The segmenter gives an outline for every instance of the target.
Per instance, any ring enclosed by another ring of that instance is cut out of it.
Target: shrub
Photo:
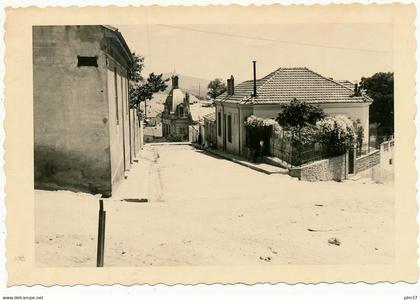
[[[254,116],[253,114],[246,119],[245,124],[246,127],[263,127],[278,126],[278,124],[275,120],[271,119],[266,119]]]
[[[278,115],[277,120],[280,126],[289,127],[296,127],[301,128],[305,126],[311,125],[315,125],[317,121],[321,120],[326,116],[324,112],[321,108],[307,103],[303,101],[300,101],[295,98],[289,103],[281,106],[282,110]]]
[[[353,123],[354,129],[355,127],[356,141],[356,148],[358,152],[360,152],[362,151],[364,136],[364,130],[362,125],[361,124],[360,119],[357,119],[357,121]]]
[[[312,144],[316,142],[318,137],[318,128],[314,125],[309,125],[301,128],[299,127],[288,127],[286,131],[285,132],[285,137],[290,140],[291,140],[294,145],[297,146],[303,146]]]
[[[356,135],[354,127],[351,120],[347,117],[343,115],[339,115],[332,117],[328,117],[316,123],[316,126],[318,130],[318,138],[320,142],[326,146],[326,148],[331,155],[337,155],[345,153],[349,149],[354,146],[356,139]]]

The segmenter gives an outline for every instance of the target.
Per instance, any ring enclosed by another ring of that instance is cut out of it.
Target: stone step
[[[292,166],[286,162],[276,157],[266,156],[263,157],[263,162],[271,165],[286,169],[288,169]]]

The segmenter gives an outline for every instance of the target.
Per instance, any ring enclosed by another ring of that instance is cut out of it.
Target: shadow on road
[[[221,160],[226,160],[226,159],[217,155],[204,150],[194,148],[194,150],[197,154],[198,153],[214,158]]]

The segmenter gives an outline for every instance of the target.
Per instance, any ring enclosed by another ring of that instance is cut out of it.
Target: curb
[[[232,158],[228,156],[223,155],[218,152],[208,149],[201,149],[203,150],[223,158],[227,160],[231,161],[238,164],[249,168],[254,170],[268,175],[275,174],[283,174],[287,175],[288,174],[288,170],[285,169],[284,171],[274,171],[274,172],[263,169],[246,162],[239,160],[235,158]]]

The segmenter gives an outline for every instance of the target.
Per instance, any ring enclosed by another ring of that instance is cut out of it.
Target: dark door
[[[355,157],[354,153],[354,150],[352,149],[350,149],[348,154],[349,156],[348,165],[349,163],[349,174],[354,174],[354,162],[355,164],[354,155]]]

